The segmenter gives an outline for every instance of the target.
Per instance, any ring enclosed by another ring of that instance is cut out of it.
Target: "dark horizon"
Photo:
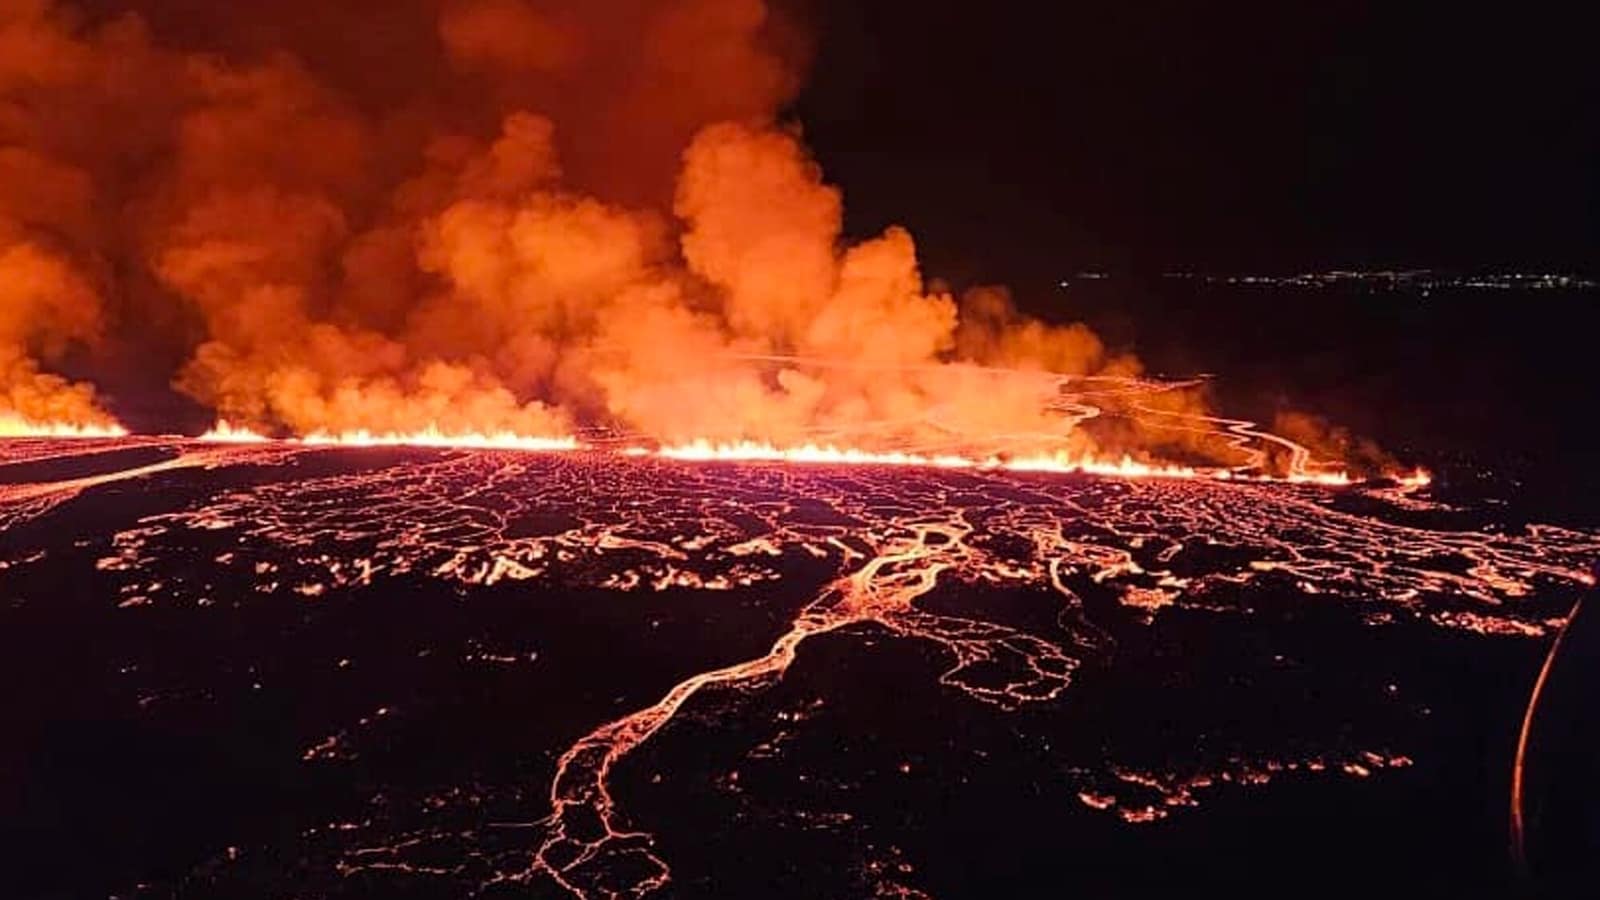
[[[848,227],[863,235],[897,221],[916,233],[928,273],[956,282],[1033,280],[1082,270],[1248,272],[1404,268],[1591,273],[1600,220],[1596,110],[1600,69],[1573,14],[1546,10],[1484,11],[1336,2],[1311,10],[1255,2],[1198,8],[1166,1],[1133,8],[890,1],[868,5],[811,0],[815,50],[807,87],[790,109],[831,180],[846,190]]]

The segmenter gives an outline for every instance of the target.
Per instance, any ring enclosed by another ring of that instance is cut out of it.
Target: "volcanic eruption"
[[[1144,824],[1209,812],[1207,797],[1416,769],[1432,773],[1465,731],[1460,699],[1505,674],[1480,662],[1486,644],[1508,660],[1558,629],[1600,535],[1457,500],[1367,441],[1297,411],[1262,426],[1214,407],[1206,377],[1157,377],[1085,325],[1039,319],[999,285],[947,286],[904,227],[850,235],[843,205],[786,109],[803,84],[812,37],[802,16],[781,0],[370,0],[225,5],[192,0],[0,0],[0,681],[22,738],[0,743],[0,772],[24,772],[0,817],[17,829],[24,895],[351,896],[651,895],[925,897],[941,856],[978,862],[988,832],[1051,844],[1027,857],[1059,885],[1058,845],[1129,848],[1149,870]]]
[[[1003,288],[978,285],[958,298],[922,276],[912,235],[898,226],[858,242],[843,236],[843,202],[779,112],[801,82],[807,39],[794,18],[758,0],[539,4],[517,0],[457,0],[223,12],[183,2],[82,7],[39,0],[7,0],[0,15],[0,379],[0,427],[17,434],[113,433],[120,408],[169,388],[213,411],[219,436],[291,436],[325,442],[564,446],[583,433],[700,455],[999,460],[1126,471],[1196,465],[1342,480],[1348,462],[1279,451],[1208,415],[1202,384],[1140,379],[1138,360],[1110,352],[1086,326],[1048,324],[1020,313]]]

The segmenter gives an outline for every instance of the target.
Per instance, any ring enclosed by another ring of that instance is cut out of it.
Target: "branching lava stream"
[[[1541,524],[1519,529],[1442,527],[1406,504],[1429,504],[1394,486],[1346,487],[1210,478],[1124,478],[986,468],[680,460],[591,450],[564,452],[332,447],[282,442],[216,444],[150,437],[116,444],[44,442],[7,448],[9,466],[54,466],[114,449],[165,453],[163,460],[0,487],[0,567],[14,585],[49,562],[35,525],[72,508],[68,501],[114,485],[138,492],[184,482],[191,494],[166,511],[146,513],[111,536],[94,568],[123,609],[265,602],[280,596],[318,604],[384,585],[443,583],[463,592],[516,584],[531,592],[578,588],[609,593],[709,592],[796,609],[763,654],[690,672],[646,705],[592,727],[556,757],[543,813],[516,831],[535,835],[518,864],[508,851],[469,851],[454,864],[422,863],[415,854],[447,833],[422,824],[354,825],[340,834],[338,872],[453,879],[485,888],[495,884],[555,885],[578,897],[645,896],[673,880],[672,862],[613,789],[616,768],[715,689],[717,716],[738,715],[727,698],[757,698],[786,674],[812,637],[872,634],[924,643],[942,655],[942,688],[1004,713],[1062,698],[1082,665],[1117,653],[1114,639],[1085,613],[1084,591],[1110,598],[1134,620],[1150,621],[1171,608],[1222,616],[1248,610],[1256,597],[1286,591],[1308,604],[1341,604],[1375,627],[1412,623],[1471,634],[1542,638],[1558,625],[1567,598],[1587,584],[1584,560],[1600,551],[1600,536]],[[1104,773],[1109,782],[1167,797],[1165,805],[1140,805],[1090,781],[1079,791],[1083,804],[1139,823],[1191,804],[1211,775],[1165,777],[1122,766]],[[357,755],[371,717],[307,744],[305,764]],[[1304,770],[1361,774],[1410,762],[1383,754],[1303,761]],[[1032,612],[1020,620],[986,611],[987,597],[1018,596]],[[1264,761],[1250,771],[1269,772],[1303,763]],[[242,582],[261,600],[229,593]],[[173,568],[170,559],[211,560]]]

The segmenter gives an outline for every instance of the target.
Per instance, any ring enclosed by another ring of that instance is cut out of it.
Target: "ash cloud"
[[[178,346],[182,362],[161,377],[234,424],[270,431],[509,431],[540,435],[600,424],[666,441],[833,439],[882,445],[1052,435],[1051,449],[1091,450],[1087,437],[1047,411],[1057,382],[1013,372],[1133,374],[1138,363],[1110,356],[1088,328],[1051,326],[1020,315],[1002,290],[981,288],[958,299],[924,281],[911,234],[899,227],[855,245],[841,237],[843,201],[777,111],[802,83],[804,29],[760,0],[534,2],[530,0],[357,0],[337,5],[293,2],[242,9],[194,0],[77,6],[43,0],[0,0],[0,417],[90,424],[109,421],[118,385],[77,383],[51,373],[63,354]]]

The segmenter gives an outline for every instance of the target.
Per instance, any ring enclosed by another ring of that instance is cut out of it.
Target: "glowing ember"
[[[38,422],[8,415],[0,415],[0,438],[45,438],[66,439],[81,438],[86,439],[123,437],[129,433],[117,424],[101,425],[88,425],[60,422]]]

